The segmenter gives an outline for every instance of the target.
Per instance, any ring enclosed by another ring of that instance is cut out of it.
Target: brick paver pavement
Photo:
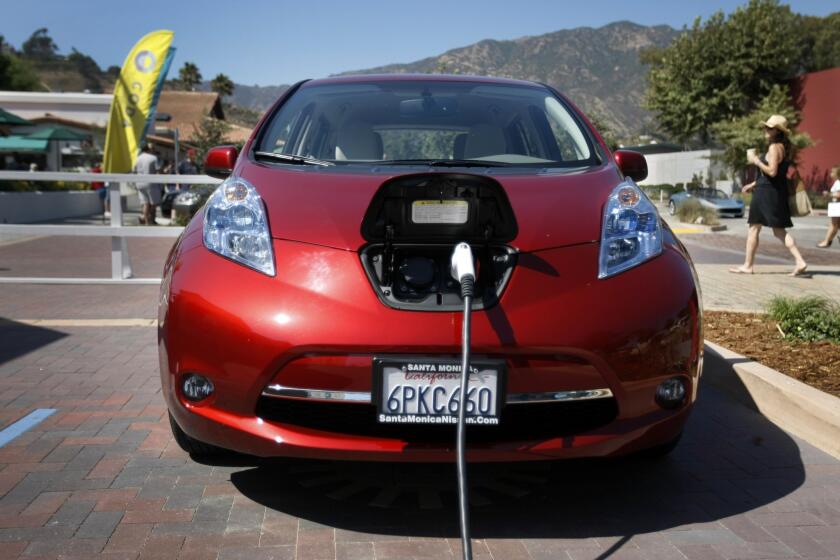
[[[454,466],[404,466],[230,458],[213,463],[196,463],[177,448],[171,437],[159,389],[154,328],[52,328],[7,322],[0,326],[0,423],[6,425],[36,408],[57,408],[55,414],[0,450],[0,558],[34,558],[333,559],[454,558],[458,553]],[[684,439],[669,459],[660,462],[624,461],[474,467],[474,523],[476,558],[514,559],[643,558],[840,558],[840,462],[783,432],[757,414],[705,387]]]
[[[809,295],[822,296],[840,303],[840,266],[809,265],[808,275],[801,277],[790,277],[791,265],[764,265],[756,266],[753,275],[732,274],[728,270],[734,265],[722,264],[695,264],[701,286],[704,308],[709,309],[760,312],[764,310],[767,302],[775,295],[798,297]]]

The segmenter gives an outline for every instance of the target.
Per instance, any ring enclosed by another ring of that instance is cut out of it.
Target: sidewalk
[[[809,266],[809,276],[790,278],[791,265],[766,265],[756,266],[754,275],[731,274],[728,269],[734,265],[724,264],[697,264],[696,268],[700,280],[704,309],[709,310],[760,312],[764,311],[766,303],[775,295],[798,297],[813,295],[829,298],[840,304],[840,266]]]

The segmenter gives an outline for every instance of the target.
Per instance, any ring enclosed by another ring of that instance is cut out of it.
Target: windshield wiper
[[[454,159],[450,160],[418,159],[406,159],[404,160],[385,160],[377,163],[377,165],[425,165],[433,167],[509,167],[515,165],[510,163],[475,159]]]
[[[308,165],[329,166],[335,165],[333,162],[302,156],[260,151],[256,151],[255,156],[259,159],[266,159],[279,160],[285,163]]]

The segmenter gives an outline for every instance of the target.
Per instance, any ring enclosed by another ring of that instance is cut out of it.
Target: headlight
[[[638,265],[660,254],[662,250],[662,233],[658,214],[655,207],[632,180],[628,178],[614,189],[607,201],[604,212],[599,259],[599,279],[606,278]]]
[[[275,276],[275,265],[270,235],[263,203],[252,184],[241,178],[229,178],[218,187],[206,203],[203,236],[204,245],[210,250],[270,276]]]

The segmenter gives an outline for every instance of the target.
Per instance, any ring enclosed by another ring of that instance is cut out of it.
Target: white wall
[[[25,119],[41,117],[48,113],[59,117],[102,127],[107,126],[112,94],[72,93],[32,92],[0,91],[0,107]]]
[[[692,176],[702,174],[705,184],[710,172],[716,181],[724,168],[720,162],[711,159],[712,154],[717,152],[709,149],[691,151],[645,155],[648,167],[648,177],[639,184],[643,185],[687,183],[692,180]]]
[[[102,212],[102,204],[97,193],[93,191],[59,191],[57,192],[0,192],[0,223],[29,223],[92,215]]]

